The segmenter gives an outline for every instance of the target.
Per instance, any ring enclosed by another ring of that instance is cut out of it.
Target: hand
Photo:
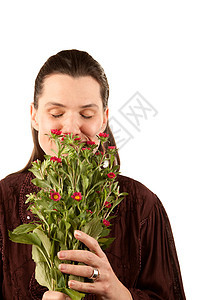
[[[48,291],[46,292],[45,292],[42,298],[42,300],[71,300],[71,298],[64,294],[59,292],[53,291]]]
[[[74,236],[88,247],[90,251],[82,250],[64,250],[59,252],[58,255],[59,259],[63,260],[67,260],[81,262],[86,265],[81,265],[61,264],[60,269],[63,273],[90,278],[92,276],[94,268],[98,270],[100,274],[96,281],[91,283],[87,283],[71,280],[68,283],[69,287],[75,290],[85,293],[90,293],[98,295],[98,299],[105,300],[115,300],[117,296],[117,298],[123,300],[128,300],[133,298],[127,288],[120,282],[113,271],[109,262],[105,254],[100,247],[97,241],[88,235],[83,232],[79,231],[75,231]],[[64,298],[53,298],[60,300],[66,299]],[[49,299],[53,299],[51,298],[45,298],[45,300]]]

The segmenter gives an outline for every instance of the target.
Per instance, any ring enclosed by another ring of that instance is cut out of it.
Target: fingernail
[[[76,230],[74,232],[75,237],[81,237],[81,232]]]
[[[63,265],[61,263],[58,268],[59,268],[60,271],[64,270],[63,269]]]
[[[74,286],[74,282],[73,281],[69,281],[68,284],[69,287],[73,287]]]
[[[66,255],[61,251],[57,253],[58,258],[61,259],[66,257]]]

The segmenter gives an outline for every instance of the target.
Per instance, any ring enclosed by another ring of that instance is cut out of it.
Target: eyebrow
[[[58,102],[49,102],[45,104],[45,107],[50,106],[56,106],[65,108],[68,107],[63,104]],[[96,104],[92,103],[91,104],[87,104],[87,105],[80,106],[80,108],[89,108],[94,107],[98,108],[100,107]]]

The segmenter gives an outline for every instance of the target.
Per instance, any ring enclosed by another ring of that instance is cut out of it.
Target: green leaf
[[[115,237],[113,238],[100,238],[98,241],[100,245],[103,250],[107,249],[115,239]]]
[[[57,281],[57,287],[60,288],[65,288],[66,286],[66,282],[64,274],[63,274],[60,272],[61,273],[58,280]]]
[[[53,280],[57,280],[57,274],[56,269],[52,267],[50,270],[50,275]]]
[[[33,245],[32,250],[32,259],[33,259],[35,263],[42,262],[46,262],[46,259],[43,252],[41,251],[40,250],[36,245]]]
[[[110,229],[108,228],[104,228],[101,234],[101,237],[105,237],[108,236],[109,232],[110,234]]]
[[[37,228],[34,231],[40,239],[49,257],[50,257],[51,248],[51,244],[50,240],[46,234],[41,230]]]
[[[113,210],[124,198],[125,197],[121,197],[119,198],[114,202],[113,203],[112,207],[107,215],[107,217],[110,215]]]
[[[89,178],[88,180],[87,176],[81,175],[81,179],[83,190],[83,194],[85,194],[85,192],[89,185]]]
[[[65,240],[65,236],[63,232],[64,231],[62,231],[58,229],[57,228],[56,235],[57,240],[61,241],[63,244]]]
[[[106,183],[104,182],[106,181],[102,180],[98,182],[92,186],[92,187],[88,192],[86,197],[87,197],[92,193],[95,191],[98,186],[104,186],[102,185]]]
[[[41,242],[38,236],[34,233],[29,233],[17,234],[13,234],[13,233],[9,231],[9,236],[11,240],[12,241],[18,243],[27,244],[36,245],[40,247],[41,247]]]
[[[59,259],[57,255],[54,257],[54,263],[56,268],[59,268],[59,264],[61,264],[63,262]],[[56,253],[57,254],[57,253]]]
[[[69,275],[69,280],[73,280],[81,282],[84,282],[84,277],[73,275]]]
[[[48,160],[44,160],[41,165],[41,173],[44,174],[44,170],[45,170],[48,164]]]
[[[46,287],[50,290],[52,290],[52,285],[51,287],[52,281],[50,274],[50,269],[44,257],[41,253],[39,249],[35,246],[33,246],[32,249],[32,257],[36,264],[35,273],[35,278],[39,284]]]
[[[28,224],[23,224],[15,228],[12,233],[17,235],[18,234],[28,233],[29,232],[34,230],[37,226],[37,225],[30,223]]]
[[[34,169],[33,168],[29,170],[35,175],[35,177],[41,180],[42,178],[42,176],[40,170]]]
[[[25,196],[28,198],[26,199],[25,204],[30,203],[28,202],[33,202],[34,201],[36,196],[35,197],[35,193],[31,193]]]
[[[65,288],[57,288],[56,291],[58,291],[68,295],[72,300],[80,300],[84,298],[85,296],[85,294],[79,292],[71,289]]]
[[[102,220],[98,217],[95,218],[90,221],[82,228],[81,229],[81,230],[95,239],[98,239],[102,232],[103,228],[101,221]]]
[[[49,183],[43,180],[36,178],[35,178],[31,180],[32,183],[37,186],[41,188],[48,189],[52,189],[52,188],[49,184]]]
[[[55,185],[58,189],[59,188],[59,184],[55,177],[50,174],[48,174],[48,176],[50,179],[50,180],[54,186]]]
[[[37,216],[38,216],[40,220],[44,221],[44,222],[47,226],[48,227],[49,226],[46,220],[42,214],[37,208],[33,206],[32,208],[32,212],[35,214],[37,214]]]

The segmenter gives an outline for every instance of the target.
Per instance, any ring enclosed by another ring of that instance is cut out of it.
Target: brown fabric
[[[166,300],[180,300],[185,299],[179,266],[173,238],[168,218],[164,209],[158,197],[140,183],[127,177],[119,175],[118,178],[121,192],[125,191],[129,193],[115,211],[116,217],[112,219],[112,228],[110,236],[117,237],[106,253],[114,271],[119,279],[130,291],[135,300],[159,299]],[[27,173],[17,174],[10,175],[0,182],[0,261],[1,299],[12,300],[41,299],[43,294],[46,289],[38,284],[34,278],[34,270],[35,266],[31,256],[31,246],[27,245],[12,243],[8,237],[8,230],[12,230],[17,226],[23,223],[27,223],[31,221],[33,217],[30,212],[27,212],[25,202],[27,194],[38,189],[31,183],[32,173]],[[84,298],[89,300],[96,299],[95,295],[88,295]]]

